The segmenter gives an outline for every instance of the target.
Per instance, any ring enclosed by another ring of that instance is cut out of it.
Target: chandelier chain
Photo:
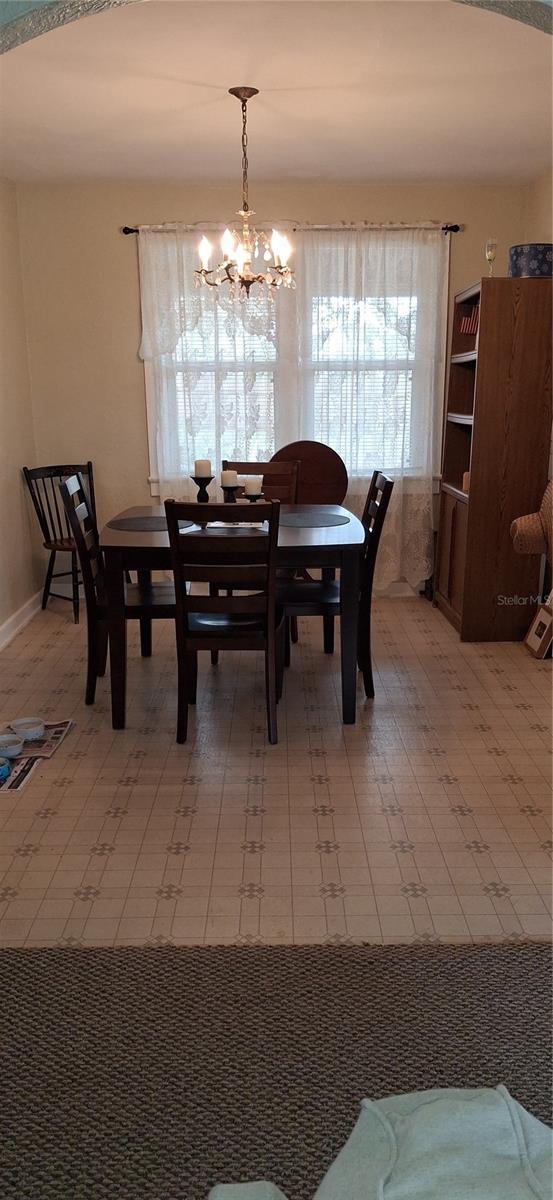
[[[248,144],[247,129],[247,101],[242,99],[242,137],[241,141],[242,145],[242,204],[244,212],[249,212],[248,195],[248,163],[247,148]]]

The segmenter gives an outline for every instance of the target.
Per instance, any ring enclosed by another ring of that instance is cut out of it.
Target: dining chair
[[[292,504],[296,503],[298,472],[299,463],[295,461],[241,462],[222,460],[222,470],[234,470],[239,475],[263,476],[263,495],[266,500],[278,499],[282,503]]]
[[[273,745],[278,740],[276,706],[282,690],[284,617],[276,607],[276,559],[280,501],[258,502],[255,506],[255,521],[267,524],[267,529],[253,527],[251,506],[213,503],[202,505],[202,527],[181,533],[179,521],[198,522],[198,504],[165,500],[165,509],[171,552],[176,604],[175,624],[178,668],[178,694],[177,743],[186,742],[188,722],[188,705],[195,703],[197,684],[197,656],[199,650],[262,650],[264,654],[268,738]],[[220,596],[212,590],[229,586],[240,587],[240,595]],[[194,594],[186,585],[207,585],[209,594]]]
[[[360,572],[359,599],[358,665],[363,675],[365,693],[368,698],[374,697],[374,687],[371,656],[371,610],[373,578],[381,535],[393,487],[393,481],[379,471],[374,471],[366,498],[362,519],[365,535]],[[324,624],[324,648],[326,653],[332,653],[334,648],[334,619],[340,615],[340,583],[332,578],[323,580],[291,581],[279,580],[277,586],[277,601],[284,611],[285,619],[285,664],[289,665],[290,657],[289,621],[293,616],[322,616]]]
[[[263,495],[266,500],[277,499],[283,503],[292,504],[296,503],[298,473],[299,464],[295,461],[243,462],[223,460],[222,465],[222,470],[235,470],[238,475],[246,475],[263,476]],[[296,572],[280,568],[277,572],[277,578],[282,575],[287,578],[293,578]],[[297,641],[297,623],[293,617],[291,627],[292,640]],[[218,651],[214,650],[211,654],[211,663],[216,666],[218,660]],[[227,595],[232,594],[233,588],[228,588]],[[214,595],[216,589],[212,589]]]
[[[296,503],[307,504],[341,504],[346,495],[348,487],[348,474],[345,464],[337,452],[325,444],[312,440],[301,440],[280,448],[270,461],[277,462],[290,458],[298,461],[298,477]],[[292,643],[297,643],[298,639],[297,617],[291,616],[289,626]],[[324,568],[321,577],[327,582],[335,579],[335,568]],[[313,578],[307,569],[295,572],[295,577],[309,583]],[[334,626],[325,622],[325,639],[328,644],[329,635],[328,630]]]
[[[87,619],[88,649],[85,702],[88,706],[94,703],[97,678],[105,674],[108,643],[108,631],[104,565],[95,518],[81,475],[77,472],[61,483],[59,488],[65,512],[78,555],[84,587]],[[130,584],[125,578],[125,618],[140,620],[141,648],[144,658],[151,654],[151,619],[173,619],[176,613],[173,584],[144,583]]]
[[[59,487],[65,478],[79,474],[85,483],[91,512],[96,523],[95,498],[92,461],[79,465],[71,464],[44,466],[35,468],[22,467],[42,534],[44,548],[50,551],[42,598],[42,609],[46,608],[50,595],[66,600],[70,597],[51,591],[52,579],[70,576],[72,580],[72,601],[75,624],[79,622],[79,567],[76,546],[67,522],[63,508],[59,501]],[[56,556],[61,552],[71,554],[71,571],[54,572]]]

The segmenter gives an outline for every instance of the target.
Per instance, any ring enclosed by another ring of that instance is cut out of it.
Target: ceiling
[[[391,181],[525,181],[542,174],[549,166],[551,139],[551,40],[545,33],[472,6],[436,0],[168,0],[151,0],[102,11],[16,47],[0,59],[2,174],[15,179],[157,179],[208,182],[234,180],[240,169],[240,109],[226,88],[245,82],[261,89],[249,107],[250,179]]]

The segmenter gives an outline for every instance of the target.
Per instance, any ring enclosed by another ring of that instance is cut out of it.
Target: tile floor
[[[323,656],[321,622],[303,620],[279,711],[280,742],[275,748],[266,744],[262,660],[256,655],[223,654],[216,670],[201,656],[198,705],[186,747],[174,744],[175,672],[172,624],[154,625],[154,657],[140,660],[135,631],[130,631],[128,729],[110,730],[108,680],[100,681],[95,708],[83,706],[85,625],[73,626],[67,604],[54,600],[0,655],[0,724],[23,714],[75,719],[76,728],[20,795],[0,794],[0,945],[65,945],[471,941],[549,937],[551,904],[550,743],[549,737],[551,664],[534,661],[521,644],[461,644],[448,623],[427,601],[415,598],[377,601],[374,622],[376,700],[366,703],[359,688],[358,725],[343,728],[339,715],[339,658]]]

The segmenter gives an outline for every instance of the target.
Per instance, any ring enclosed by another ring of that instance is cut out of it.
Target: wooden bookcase
[[[445,400],[439,528],[436,560],[434,601],[466,641],[518,640],[524,637],[536,608],[541,558],[515,554],[509,532],[513,518],[538,510],[547,480],[552,417],[551,368],[552,281],[548,279],[485,278],[454,297],[451,353]],[[461,322],[479,308],[478,332],[461,332]],[[468,488],[463,489],[463,477],[469,472]]]

